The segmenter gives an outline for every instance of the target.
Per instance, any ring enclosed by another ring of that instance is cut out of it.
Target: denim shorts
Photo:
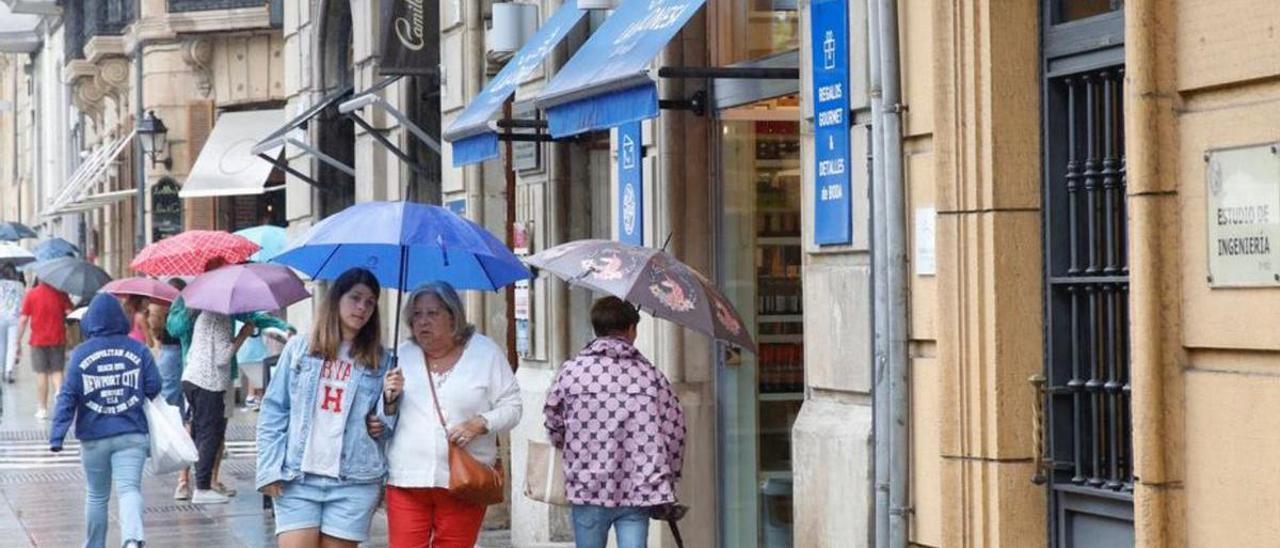
[[[372,518],[379,499],[380,483],[368,483],[354,484],[328,477],[304,474],[301,478],[284,483],[281,496],[273,500],[277,535],[294,530],[318,528],[322,534],[341,539],[358,542],[367,540]]]

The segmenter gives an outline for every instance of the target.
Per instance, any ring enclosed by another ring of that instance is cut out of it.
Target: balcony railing
[[[259,7],[267,4],[267,0],[168,0],[168,8],[170,13],[185,12],[206,11],[228,9]]]
[[[84,58],[84,47],[94,36],[113,35],[121,35],[124,31],[135,19],[135,0],[68,0],[64,5],[64,19],[66,27],[66,57],[67,61]]]

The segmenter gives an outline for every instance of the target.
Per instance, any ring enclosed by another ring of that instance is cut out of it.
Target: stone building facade
[[[166,178],[181,187],[221,112],[284,104],[282,37],[267,1],[204,2],[149,0],[134,3],[114,0],[109,2],[68,2],[52,7],[40,2],[19,2],[15,10],[28,10],[38,17],[39,48],[29,53],[6,56],[19,76],[29,79],[28,94],[35,99],[24,113],[30,121],[19,133],[19,166],[38,166],[20,181],[26,198],[20,220],[40,229],[42,236],[60,236],[82,247],[87,256],[115,276],[129,275],[128,262],[137,251],[136,216],[145,218],[143,244],[154,241],[151,194],[157,182]],[[168,163],[145,161],[146,203],[139,207],[135,196],[124,191],[137,188],[136,144],[128,139],[134,127],[139,94],[144,108],[165,122],[170,145],[157,156]],[[196,199],[185,205],[178,227],[238,229],[231,199]],[[90,171],[100,151],[104,164]]]
[[[689,419],[690,442],[681,497],[693,507],[683,527],[689,546],[871,546],[891,521],[904,523],[908,543],[919,546],[1268,545],[1274,537],[1268,496],[1280,488],[1265,472],[1274,444],[1266,417],[1278,404],[1274,365],[1280,342],[1269,327],[1275,283],[1232,284],[1224,277],[1215,209],[1249,206],[1231,202],[1232,150],[1262,151],[1244,172],[1259,195],[1280,194],[1280,172],[1267,172],[1280,70],[1271,25],[1280,15],[1273,2],[926,1],[848,2],[852,240],[839,246],[815,245],[815,197],[811,2],[710,0],[653,60],[657,67],[796,69],[784,80],[658,77],[658,94],[672,106],[641,126],[643,242],[671,252],[719,282],[754,331],[762,351],[739,352],[662,321],[643,321],[639,346],[674,382]],[[385,0],[300,0],[174,13],[171,2],[144,0],[136,22],[83,45],[84,59],[66,53],[65,23],[44,14],[41,52],[0,56],[0,143],[1,168],[0,214],[40,224],[40,210],[74,171],[79,152],[120,133],[132,122],[133,48],[143,45],[144,103],[171,127],[173,168],[147,170],[149,182],[167,174],[181,181],[216,113],[267,105],[298,117],[350,87],[346,101],[380,83]],[[574,239],[619,237],[618,132],[601,131],[554,142],[515,143],[516,192],[507,196],[503,159],[455,168],[450,143],[436,153],[378,104],[357,108],[373,132],[343,116],[341,96],[294,132],[302,144],[284,147],[289,168],[315,181],[285,175],[285,217],[293,234],[353,202],[403,198],[445,204],[503,235],[511,201],[532,253]],[[893,489],[880,470],[876,381],[886,375],[874,352],[872,226],[878,88],[871,78],[887,54],[872,38],[889,4],[896,4],[900,104],[888,106],[901,123],[906,276],[906,448],[905,507],[883,508],[876,494]],[[521,496],[528,447],[545,441],[539,410],[556,367],[591,338],[585,312],[593,296],[543,274],[531,283],[518,375],[525,398],[525,417],[506,441],[513,495],[490,522],[509,525],[518,546],[568,546],[572,538],[567,512]],[[476,0],[445,0],[429,18],[438,40],[439,70],[399,80],[376,93],[437,139],[506,60],[488,46],[494,5]],[[127,201],[84,216],[48,220],[42,230],[90,242],[117,271],[133,237]],[[596,8],[516,89],[514,109],[522,119],[539,116],[532,101],[612,14]],[[504,294],[467,294],[469,318],[494,339],[508,340]],[[212,202],[188,200],[187,227],[222,226]],[[565,4],[531,1],[540,24]],[[384,147],[375,132],[415,157],[415,168]],[[290,309],[291,322],[310,324],[309,304]],[[672,546],[671,538],[655,527],[651,546]]]

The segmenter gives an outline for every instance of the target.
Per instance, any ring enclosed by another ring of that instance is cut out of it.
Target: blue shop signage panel
[[[813,95],[815,132],[815,179],[814,238],[817,245],[837,245],[850,243],[852,239],[852,214],[849,104],[849,50],[847,4],[845,0],[817,0],[811,5]]]
[[[643,246],[644,223],[643,204],[643,189],[641,127],[641,122],[629,122],[617,127],[617,135],[618,195],[617,216],[619,241],[636,246]]]

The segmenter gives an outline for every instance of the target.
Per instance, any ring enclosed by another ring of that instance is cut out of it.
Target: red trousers
[[[401,488],[388,485],[386,489],[386,506],[388,519],[389,541],[390,548],[474,548],[487,508],[454,498],[445,488]]]

